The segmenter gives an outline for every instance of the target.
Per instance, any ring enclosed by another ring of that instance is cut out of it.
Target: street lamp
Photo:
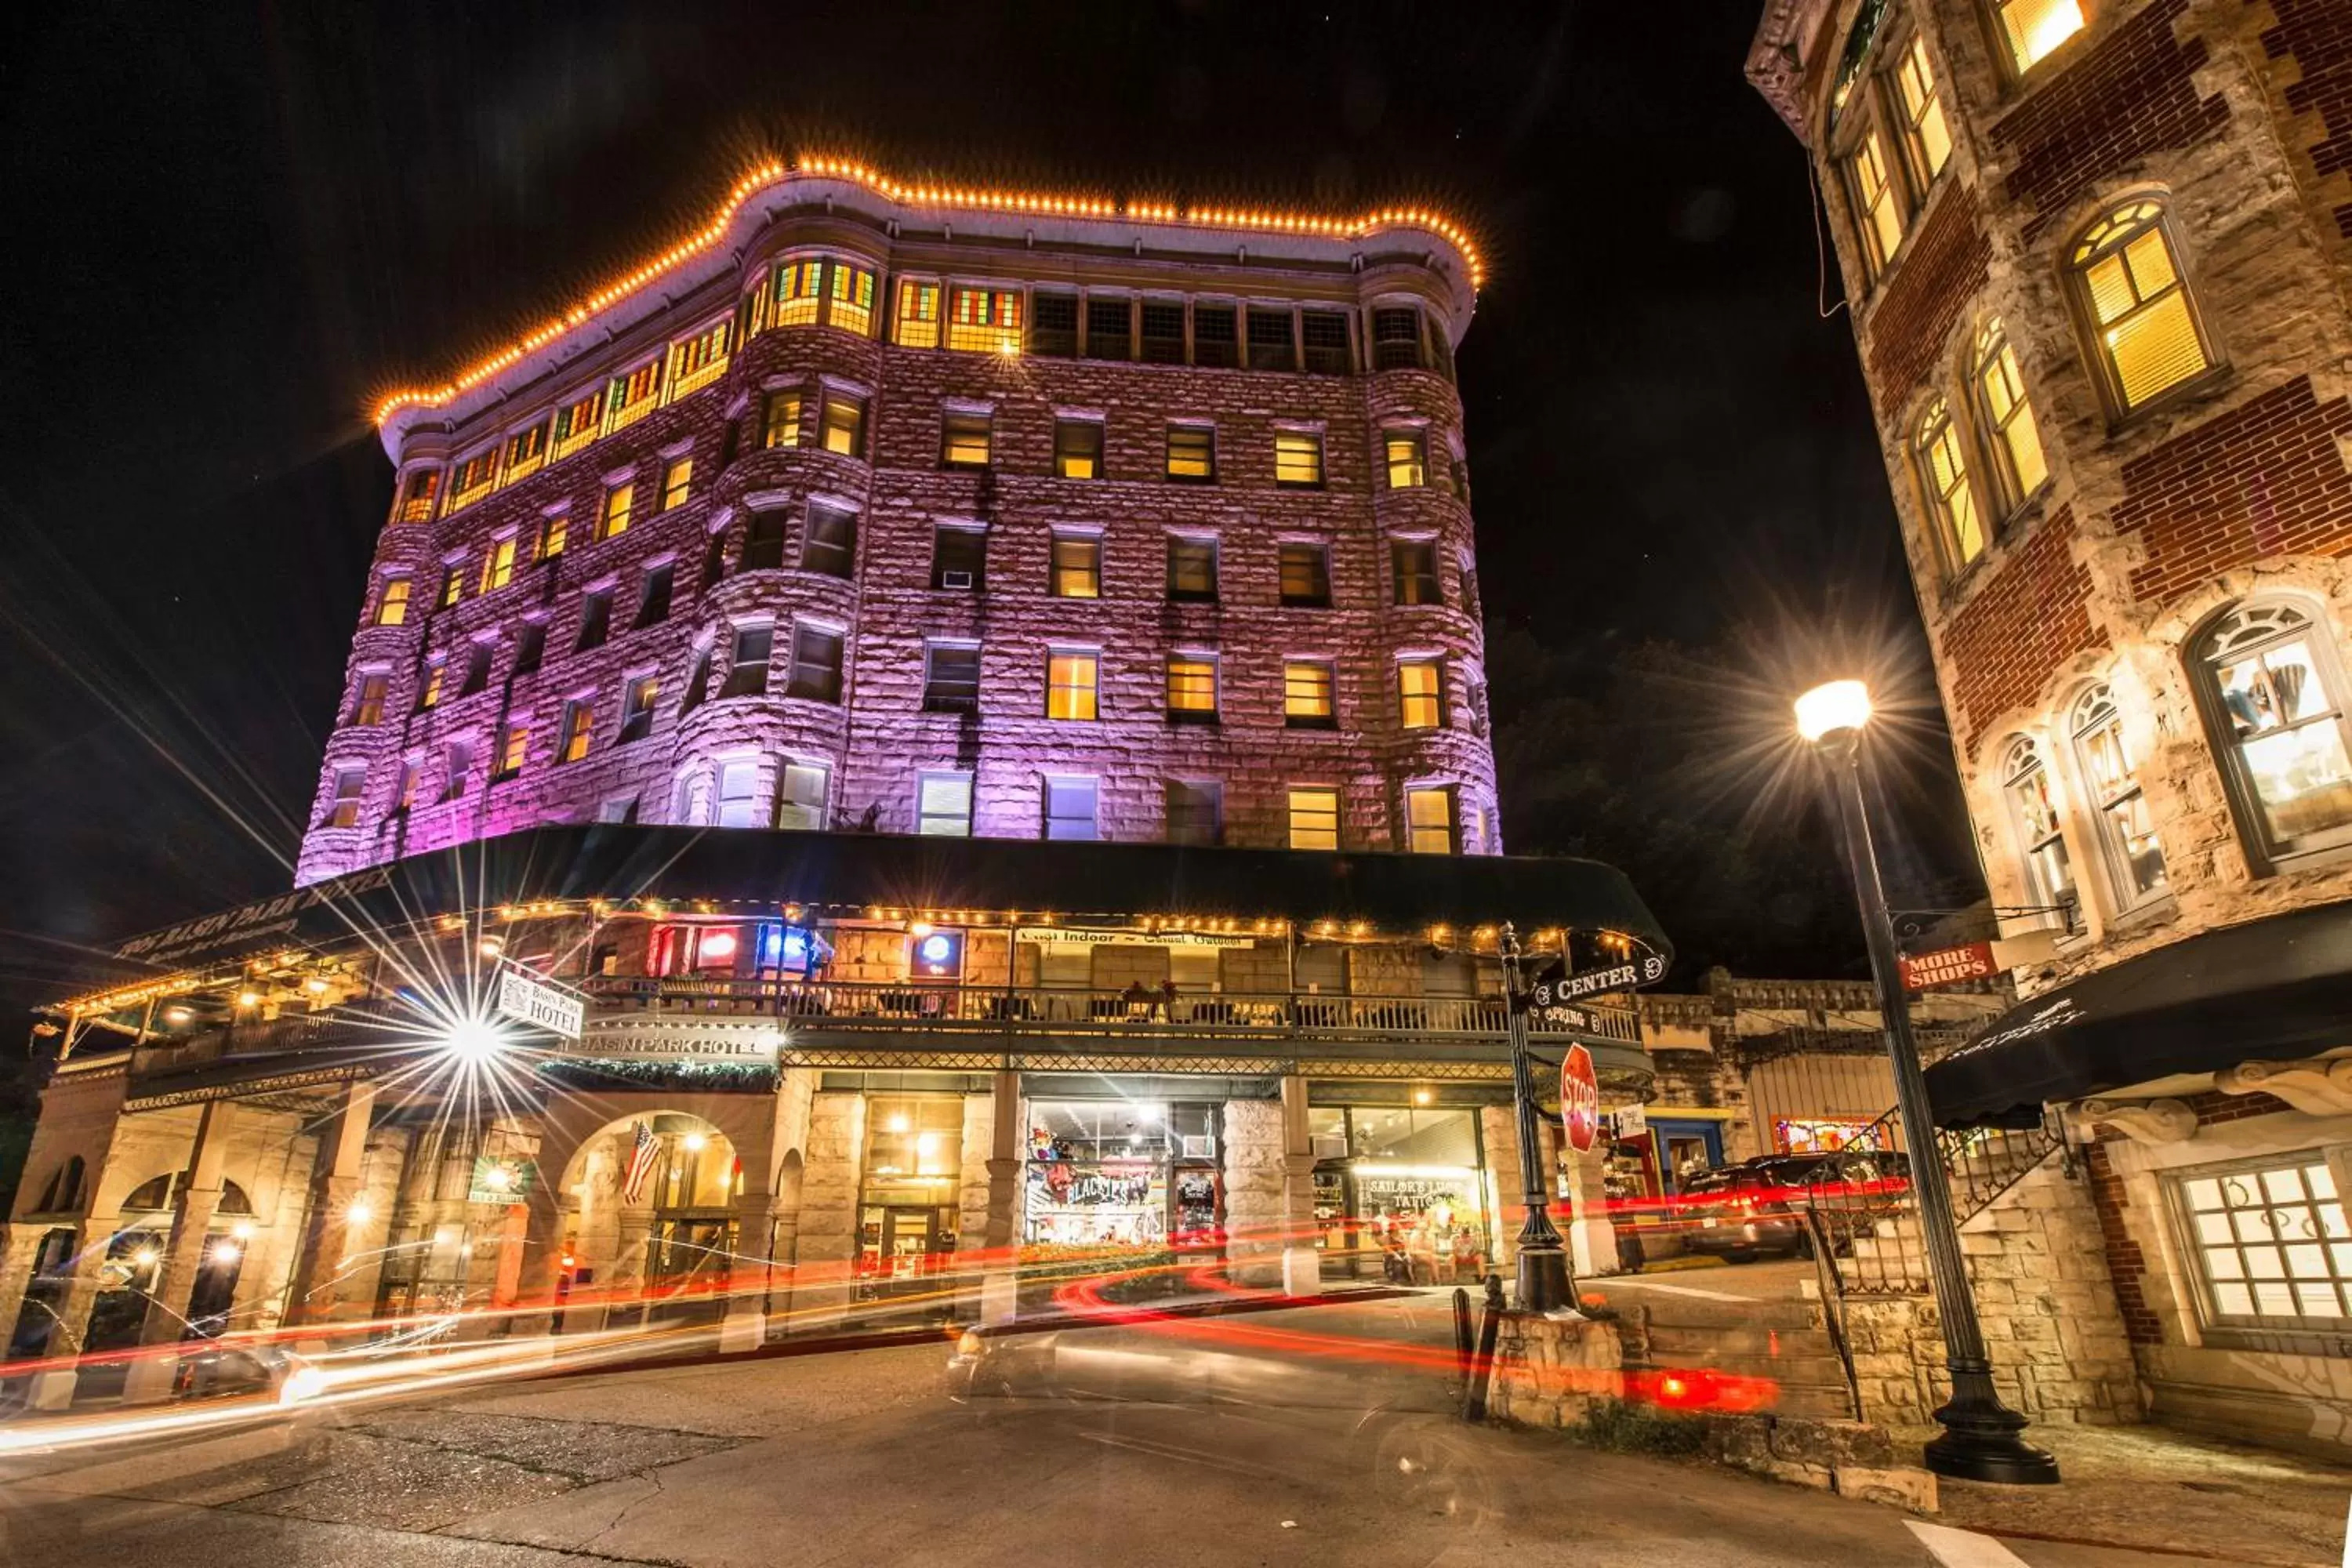
[[[1945,1431],[1925,1447],[1926,1467],[1942,1476],[1989,1482],[2050,1485],[2059,1479],[2055,1458],[2018,1436],[2028,1422],[2001,1403],[1994,1384],[1961,1249],[1928,1098],[1895,959],[1892,928],[1869,828],[1861,780],[1861,742],[1872,711],[1867,688],[1860,680],[1840,680],[1810,689],[1794,703],[1798,731],[1831,764],[1838,797],[1842,834],[1862,918],[1909,1152],[1909,1168],[1946,1345],[1953,1397],[1933,1414]]]
[[[1507,922],[1501,929],[1501,952],[1507,1003],[1507,1027],[1512,1059],[1517,1139],[1527,1213],[1516,1244],[1517,1307],[1525,1312],[1546,1312],[1574,1305],[1563,1240],[1549,1216],[1548,1173],[1542,1159],[1521,977],[1521,950],[1514,926]]]

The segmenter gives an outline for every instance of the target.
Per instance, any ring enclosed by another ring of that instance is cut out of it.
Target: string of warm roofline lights
[[[812,157],[789,163],[778,159],[761,163],[738,180],[709,224],[523,337],[476,363],[436,389],[407,388],[392,392],[378,405],[374,418],[379,426],[403,407],[430,407],[445,404],[721,241],[743,204],[772,186],[800,178],[845,179],[904,205],[1031,216],[1183,225],[1264,234],[1297,235],[1340,239],[1362,237],[1385,228],[1416,226],[1438,235],[1458,249],[1468,267],[1474,290],[1483,287],[1484,260],[1465,228],[1441,215],[1421,207],[1388,207],[1350,218],[1255,208],[1199,206],[996,190],[943,184],[901,182],[854,160]]]

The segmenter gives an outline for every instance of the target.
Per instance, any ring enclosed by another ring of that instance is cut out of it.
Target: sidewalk
[[[2244,1563],[2336,1568],[2344,1560],[2347,1503],[2352,1501],[2352,1470],[2288,1454],[2204,1438],[2154,1426],[2112,1426],[2051,1425],[2029,1428],[2027,1438],[2058,1456],[2063,1479],[2055,1487],[2000,1487],[1943,1479],[1939,1522],[2012,1540],[2092,1542]],[[1895,1441],[1914,1448],[1936,1434],[1932,1429],[1901,1429]]]

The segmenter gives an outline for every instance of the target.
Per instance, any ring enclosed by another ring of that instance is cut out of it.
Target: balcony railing
[[[1180,991],[1171,996],[1107,989],[742,980],[729,978],[602,976],[581,983],[604,1016],[774,1016],[809,1026],[883,1032],[929,1030],[1052,1035],[1171,1033],[1222,1037],[1367,1037],[1502,1041],[1507,1025],[1499,997],[1348,995]],[[1629,1009],[1587,1007],[1600,1037],[1639,1046],[1638,1019]]]

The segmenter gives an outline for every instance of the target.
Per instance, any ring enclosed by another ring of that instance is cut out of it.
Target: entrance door
[[[919,1285],[931,1256],[939,1251],[939,1211],[934,1208],[885,1208],[878,1271],[884,1288],[913,1288]]]
[[[1654,1119],[1648,1122],[1661,1163],[1665,1190],[1679,1194],[1690,1178],[1723,1163],[1721,1125],[1711,1121]]]

